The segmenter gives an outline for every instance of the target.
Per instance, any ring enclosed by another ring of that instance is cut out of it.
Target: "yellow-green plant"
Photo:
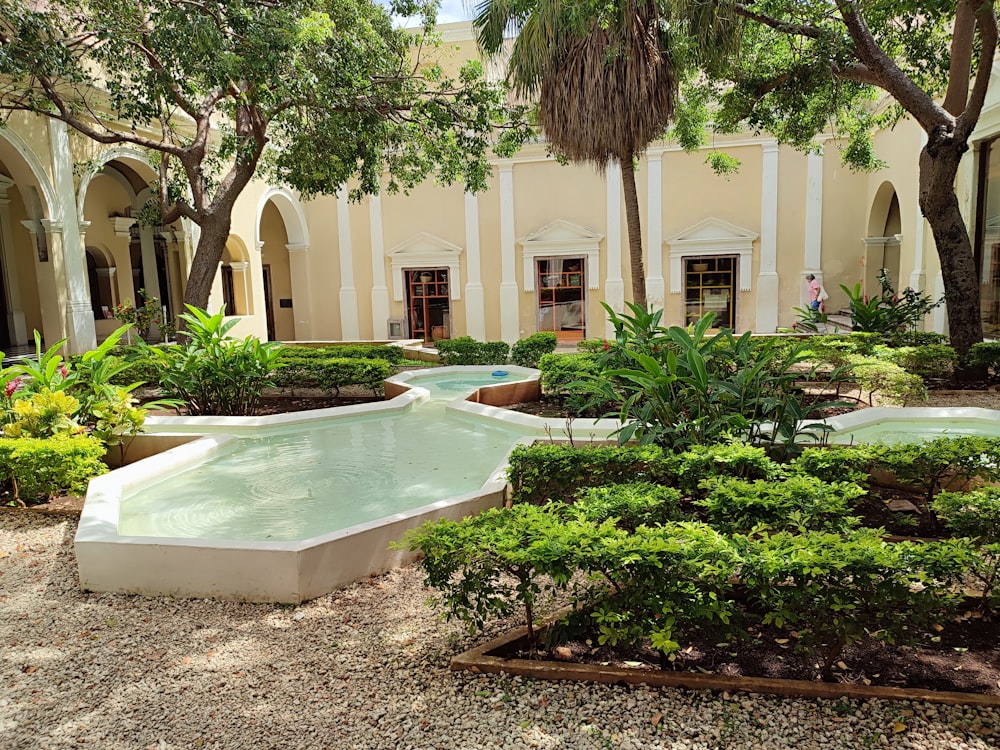
[[[39,438],[72,435],[80,433],[85,429],[73,418],[80,405],[78,400],[64,391],[45,388],[40,391],[15,401],[12,408],[13,414],[12,422],[4,427],[4,436],[12,438],[28,437]]]

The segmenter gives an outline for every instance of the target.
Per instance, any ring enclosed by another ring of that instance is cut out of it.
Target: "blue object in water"
[[[506,371],[502,370],[497,370],[492,373],[493,378],[494,377],[504,377],[510,374]]]

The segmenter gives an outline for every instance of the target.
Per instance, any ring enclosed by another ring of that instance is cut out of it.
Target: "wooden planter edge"
[[[757,677],[746,677],[664,671],[652,669],[628,668],[503,657],[494,653],[511,648],[528,636],[527,628],[523,626],[452,658],[450,665],[452,671],[526,676],[547,680],[568,680],[614,684],[637,684],[693,690],[709,690],[752,693],[794,698],[835,698],[875,699],[898,701],[919,701],[942,704],[1000,707],[1000,697],[974,693],[819,682]]]

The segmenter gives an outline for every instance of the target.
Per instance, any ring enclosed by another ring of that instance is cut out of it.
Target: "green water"
[[[935,418],[929,419],[887,420],[855,429],[830,434],[830,442],[839,444],[884,442],[891,444],[903,442],[917,442],[930,440],[943,436],[977,435],[991,437],[1000,437],[1000,422],[993,422],[984,420]]]
[[[119,535],[210,539],[283,541],[300,540],[390,516],[479,489],[525,431],[493,421],[478,422],[448,416],[444,404],[485,384],[521,380],[524,376],[493,377],[490,373],[423,375],[408,382],[429,389],[432,398],[402,412],[390,412],[321,421],[313,425],[270,431],[260,436],[237,441],[234,448],[123,497],[119,520]]]

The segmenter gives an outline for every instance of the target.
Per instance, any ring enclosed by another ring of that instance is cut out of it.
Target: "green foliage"
[[[539,504],[552,500],[570,502],[580,488],[634,482],[666,483],[675,476],[677,459],[654,446],[602,446],[576,447],[566,444],[539,444],[529,446],[516,446],[509,458],[508,477],[511,485],[513,502]]]
[[[545,331],[535,333],[528,337],[515,342],[510,351],[510,358],[513,363],[524,367],[537,368],[541,357],[554,352],[558,342],[555,332]]]
[[[1000,481],[1000,438],[961,435],[953,437],[943,436],[929,441],[914,443],[898,443],[884,449],[879,461],[880,466],[894,473],[898,480],[925,491],[928,504],[942,487],[952,481],[965,482],[977,478],[990,482]]]
[[[800,473],[817,478],[827,483],[842,482],[862,483],[867,481],[872,468],[876,466],[886,446],[879,444],[863,444],[855,446],[842,446],[808,447],[792,461],[789,467],[790,471]]]
[[[224,309],[213,315],[188,304],[188,312],[180,316],[187,324],[183,343],[168,347],[147,347],[148,355],[155,358],[161,371],[160,388],[166,396],[185,402],[191,415],[254,415],[264,388],[273,384],[271,375],[275,368],[281,345],[273,342],[262,342],[251,336],[238,340],[228,336],[228,332],[238,321],[234,319],[224,320]]]
[[[143,301],[141,305],[137,305],[129,298],[114,307],[114,317],[129,327],[134,327],[140,337],[146,338],[152,325],[162,323],[162,311],[159,298],[155,297],[147,297],[145,289],[138,289],[138,295]]]
[[[885,335],[904,330],[915,330],[924,317],[937,307],[944,303],[944,296],[935,303],[930,296],[916,291],[909,287],[897,294],[893,288],[887,270],[882,268],[878,277],[881,288],[880,294],[870,296],[863,294],[860,284],[856,284],[853,289],[841,284],[841,289],[848,295],[851,313],[852,326],[855,331],[880,333]]]
[[[859,519],[849,516],[853,501],[867,493],[859,485],[849,482],[827,483],[817,478],[803,475],[794,475],[780,481],[757,480],[751,481],[728,477],[715,477],[704,481],[701,487],[708,491],[704,499],[694,501],[695,505],[703,508],[708,522],[715,528],[728,533],[746,533],[762,530],[790,530],[802,532],[808,530],[841,531],[857,525]]]
[[[1000,375],[1000,341],[978,342],[971,347],[968,358],[969,364],[973,366],[985,368],[995,376]]]
[[[400,365],[405,359],[403,348],[397,346],[387,345],[343,345],[339,346],[317,347],[285,346],[281,351],[277,361],[281,365],[333,358],[355,358],[384,360],[394,365]]]
[[[641,525],[654,526],[682,519],[679,508],[680,492],[674,488],[648,482],[635,482],[586,488],[580,491],[575,502],[567,511],[574,517],[599,524],[612,518],[618,527],[633,532]]]
[[[763,448],[739,442],[705,446],[697,444],[679,455],[678,486],[689,494],[693,494],[698,488],[703,480],[713,477],[730,477],[753,480],[776,480],[784,474],[782,467],[771,459]]]
[[[44,502],[55,496],[68,492],[83,495],[90,479],[109,471],[102,460],[105,452],[104,444],[96,438],[84,435],[65,436],[45,438],[0,438],[0,473],[13,484],[15,501],[23,505]]]
[[[922,378],[918,375],[907,371],[895,363],[871,357],[849,355],[845,357],[850,365],[850,375],[862,391],[867,391],[871,396],[877,393],[881,401],[887,404],[903,406],[908,402],[926,400],[927,390]]]
[[[786,341],[752,337],[749,331],[738,337],[729,328],[710,334],[716,316],[708,314],[689,329],[675,326],[665,329],[658,324],[662,311],[651,313],[629,303],[629,313],[619,315],[607,308],[616,332],[616,345],[606,353],[607,368],[590,379],[595,394],[594,403],[615,403],[618,417],[624,424],[617,436],[622,443],[635,439],[643,444],[652,443],[674,450],[682,450],[692,445],[716,443],[734,437],[753,444],[778,445],[795,451],[796,439],[810,410],[824,407],[822,403],[806,409],[796,383],[813,373],[803,366],[807,357],[805,344],[790,347]]]
[[[846,364],[848,355],[856,355],[867,357],[874,355],[876,349],[883,341],[883,336],[877,333],[853,332],[849,334],[822,335],[809,338],[808,345],[814,355],[836,365]]]
[[[939,344],[948,344],[948,339],[947,335],[931,331],[904,330],[891,333],[886,339],[886,343],[890,346],[894,347],[915,346],[925,346]]]
[[[764,614],[763,623],[796,632],[796,645],[822,655],[821,672],[825,680],[832,680],[832,668],[845,646],[869,636],[891,643],[914,641],[927,626],[947,617],[960,598],[949,586],[957,583],[968,560],[968,552],[958,543],[886,543],[877,531],[861,530],[843,535],[813,531],[802,533],[781,532],[748,539],[740,573],[750,599]]]
[[[1000,542],[1000,487],[987,487],[973,492],[940,492],[934,499],[930,507],[951,531],[958,535],[972,538],[979,544],[992,544]]]
[[[507,363],[511,346],[502,341],[490,342],[480,342],[468,336],[463,336],[435,342],[435,348],[439,354],[443,365],[502,365]]]
[[[40,391],[18,399],[13,404],[12,421],[3,428],[3,435],[9,438],[46,438],[78,434],[85,429],[73,418],[80,406],[79,401],[64,391],[52,391],[45,388]]]
[[[599,362],[596,355],[591,353],[573,354],[543,354],[537,366],[541,373],[540,377],[543,394],[552,395],[568,395],[574,393],[581,393],[586,394],[590,389],[584,385],[589,377],[595,375],[599,372]]]
[[[278,369],[273,375],[273,384],[282,387],[318,387],[338,398],[343,387],[354,385],[362,385],[378,393],[382,392],[384,380],[391,374],[392,366],[388,361],[361,357],[346,358],[332,357],[286,358],[280,355],[277,361]]]
[[[925,379],[944,379],[951,376],[957,363],[957,356],[953,348],[945,344],[926,344],[917,346],[905,346],[885,349],[884,354],[889,360],[908,371]]]

